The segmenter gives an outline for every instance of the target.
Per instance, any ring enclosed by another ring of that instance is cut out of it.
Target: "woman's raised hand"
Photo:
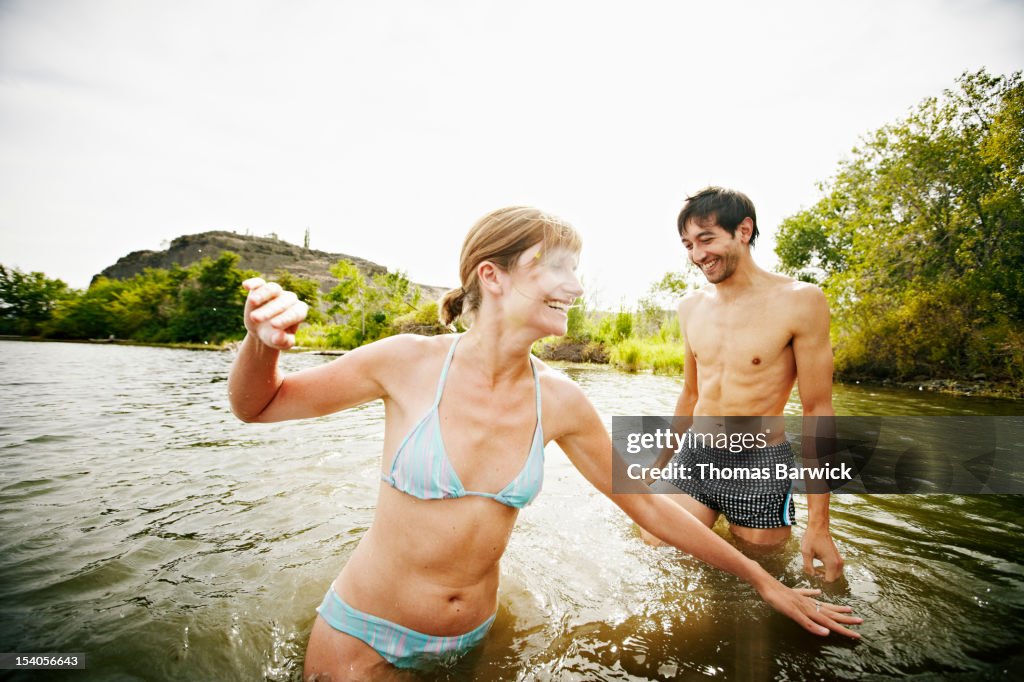
[[[295,333],[299,325],[306,317],[309,307],[297,298],[293,292],[287,291],[275,282],[266,282],[260,278],[251,278],[241,283],[248,292],[244,314],[244,323],[248,333],[256,337],[266,346],[280,350],[286,350],[295,345]]]

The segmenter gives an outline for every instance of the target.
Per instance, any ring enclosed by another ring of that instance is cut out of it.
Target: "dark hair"
[[[747,216],[752,220],[753,228],[748,245],[753,246],[759,233],[757,225],[754,205],[748,196],[738,191],[710,185],[692,196],[688,197],[678,218],[677,227],[681,237],[688,221],[692,221],[703,226],[716,224],[734,236],[738,226]]]

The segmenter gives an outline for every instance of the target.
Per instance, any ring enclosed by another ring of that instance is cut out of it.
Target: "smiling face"
[[[537,326],[541,336],[562,335],[566,333],[569,307],[584,293],[577,274],[579,253],[569,248],[561,247],[545,249],[543,244],[538,243],[521,253],[511,272],[507,273],[509,289],[508,312],[524,324]]]
[[[701,223],[695,220],[689,220],[686,224],[681,237],[690,259],[701,271],[710,283],[715,284],[725,281],[735,272],[742,258],[742,250],[747,249],[744,237],[747,233],[738,228],[735,234],[731,234],[716,223],[705,221]]]

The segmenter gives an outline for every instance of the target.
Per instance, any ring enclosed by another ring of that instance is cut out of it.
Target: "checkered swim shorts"
[[[685,446],[672,458],[672,464],[689,473],[689,477],[669,480],[673,485],[707,507],[724,514],[731,524],[752,528],[774,528],[793,525],[795,521],[795,506],[792,499],[792,480],[777,480],[774,474],[777,464],[782,463],[789,467],[794,465],[794,454],[788,441],[776,445],[736,453],[726,450],[695,445],[690,447]],[[768,469],[771,475],[761,479],[739,478],[723,479],[700,475],[703,470],[706,474],[712,467],[698,467],[702,462],[718,469]]]

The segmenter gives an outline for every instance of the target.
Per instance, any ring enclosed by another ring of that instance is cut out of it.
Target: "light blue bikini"
[[[441,434],[439,407],[447,375],[460,337],[456,337],[448,353],[440,375],[435,401],[430,409],[400,444],[393,458],[389,473],[381,478],[397,490],[424,500],[454,499],[469,496],[487,497],[507,506],[520,509],[530,503],[540,492],[543,480],[543,453],[544,441],[541,422],[541,391],[535,365],[531,362],[536,394],[537,423],[527,461],[518,475],[498,493],[467,491],[448,458]],[[359,639],[374,648],[385,660],[399,668],[414,668],[454,659],[478,644],[486,634],[494,620],[495,614],[473,630],[458,636],[437,636],[421,633],[353,608],[344,602],[331,587],[317,611],[331,627]]]
[[[422,633],[373,615],[354,609],[341,599],[331,586],[316,611],[331,627],[354,637],[366,643],[392,665],[399,668],[429,668],[453,662],[481,642],[495,620],[496,613],[492,615],[479,626],[465,634],[454,636],[438,636]]]
[[[400,444],[393,458],[389,474],[381,478],[396,489],[418,498],[426,500],[459,498],[467,496],[487,497],[507,506],[522,509],[540,493],[543,479],[544,443],[541,421],[541,393],[536,369],[531,358],[531,367],[535,384],[537,423],[527,461],[517,477],[497,493],[467,491],[453,468],[446,452],[441,433],[439,407],[448,372],[460,337],[456,337],[448,354],[441,373],[434,402],[431,408]]]

